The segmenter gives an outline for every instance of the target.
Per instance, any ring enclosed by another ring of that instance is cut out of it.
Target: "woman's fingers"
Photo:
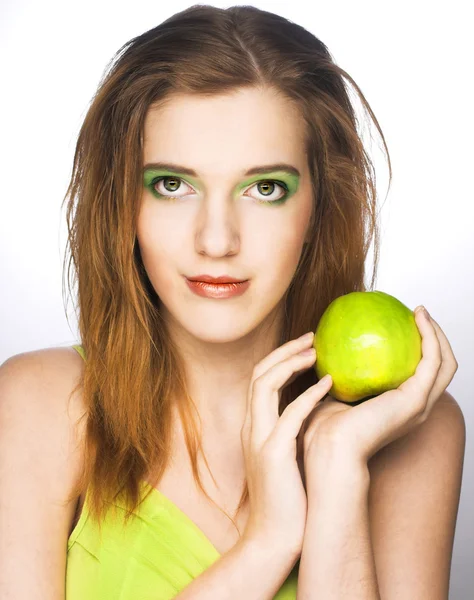
[[[277,348],[265,357],[258,363],[254,367],[252,380],[254,380],[267,371],[273,366],[285,359],[290,357],[302,351],[311,346],[314,338],[314,332],[309,332],[300,337],[290,341]]]
[[[428,411],[430,411],[433,405],[439,398],[446,389],[452,380],[458,368],[458,364],[453,352],[452,348],[445,334],[437,322],[430,316],[431,323],[437,335],[441,350],[442,360],[438,375],[430,394],[428,401]]]
[[[398,389],[402,391],[409,404],[406,408],[410,413],[418,411],[421,415],[426,406],[427,400],[432,390],[438,375],[442,361],[442,356],[440,344],[436,333],[429,319],[425,317],[424,311],[419,310],[415,312],[415,320],[422,337],[422,357],[417,367],[414,375],[410,377],[400,385]]]
[[[289,404],[285,408],[274,429],[273,433],[270,437],[274,443],[279,444],[283,443],[281,440],[296,439],[302,427],[304,420],[311,414],[315,407],[328,392],[332,384],[332,379],[328,374],[317,383],[307,389]]]
[[[314,351],[309,355],[305,355],[298,353],[280,361],[254,380],[251,385],[252,393],[250,410],[251,420],[251,435],[254,441],[258,445],[263,444],[273,431],[279,419],[278,408],[281,389],[293,373],[309,368],[314,362],[316,354]]]
[[[244,429],[250,428],[251,418],[251,412],[252,390],[254,381],[269,369],[280,362],[308,348],[312,345],[314,336],[313,332],[309,332],[280,346],[271,352],[254,366],[247,395],[247,408]]]
[[[285,546],[301,549],[304,536],[304,525],[306,520],[307,502],[300,466],[297,460],[296,437],[304,419],[315,403],[308,392],[300,402],[286,408],[283,415],[279,417],[280,391],[294,374],[310,367],[317,357],[313,348],[306,356],[300,352],[308,349],[312,342],[312,335],[305,338],[293,340],[273,351],[254,367],[248,393],[247,411],[241,435],[249,492],[250,509],[248,523],[244,535],[251,538],[284,540]],[[277,424],[284,422],[286,427],[282,426],[278,437],[273,435]]]

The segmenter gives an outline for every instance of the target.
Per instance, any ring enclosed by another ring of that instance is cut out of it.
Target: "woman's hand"
[[[299,555],[303,544],[307,507],[307,500],[297,460],[296,440],[304,420],[315,406],[329,391],[330,379],[311,386],[290,403],[279,416],[279,407],[281,391],[296,375],[310,368],[314,361],[315,352],[311,349],[314,336],[310,334],[307,338],[302,337],[280,346],[255,365],[248,390],[246,416],[241,432],[241,436],[249,494],[249,516],[242,540],[258,540],[272,552],[279,548],[292,555]],[[310,354],[301,354],[306,349]]]
[[[385,392],[356,406],[352,406],[329,398],[315,408],[305,422],[303,447],[306,479],[311,476],[311,463],[324,448],[336,451],[339,458],[346,456],[350,462],[366,466],[369,459],[381,448],[404,435],[427,419],[433,407],[453,378],[458,366],[449,342],[439,325],[424,312],[422,307],[418,307],[415,312],[415,319],[422,338],[422,357],[413,376],[407,379],[396,389]]]

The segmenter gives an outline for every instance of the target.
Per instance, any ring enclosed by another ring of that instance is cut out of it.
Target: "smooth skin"
[[[63,600],[64,594],[67,542],[78,501],[65,502],[67,497],[78,480],[83,462],[81,447],[85,420],[79,421],[85,410],[81,394],[72,395],[70,404],[67,399],[83,369],[83,360],[73,348],[53,348],[22,353],[11,357],[0,366],[0,598],[7,600]]]
[[[313,332],[279,347],[256,365],[249,389],[246,417],[241,434],[245,458],[250,502],[250,516],[244,536],[255,536],[282,547],[295,552],[295,556],[299,555],[303,544],[307,507],[307,500],[302,478],[296,461],[297,451],[297,439],[303,423],[318,402],[327,394],[331,383],[330,379],[322,380],[306,390],[290,403],[279,417],[278,408],[282,388],[287,385],[291,376],[309,368],[313,361],[315,352],[307,345],[313,341]]]

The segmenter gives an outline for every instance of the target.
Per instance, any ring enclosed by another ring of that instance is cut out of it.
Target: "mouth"
[[[199,276],[187,277],[186,278],[188,281],[205,283],[212,284],[234,284],[243,283],[249,280],[244,280],[238,279],[225,275],[215,277],[208,275],[197,275]]]
[[[199,296],[207,298],[222,299],[234,297],[244,294],[250,285],[250,280],[219,282],[216,283],[192,279],[185,277],[186,282],[190,290]]]

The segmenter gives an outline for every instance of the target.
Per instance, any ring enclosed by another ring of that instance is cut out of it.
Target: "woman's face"
[[[144,130],[144,184],[138,220],[137,236],[142,259],[149,278],[161,301],[160,310],[174,330],[183,329],[194,337],[206,342],[226,342],[238,339],[253,331],[282,308],[281,300],[294,275],[306,237],[312,209],[312,191],[303,138],[304,122],[292,105],[271,90],[241,89],[231,95],[206,98],[189,95],[177,95],[168,103],[158,109],[151,107],[147,115]],[[185,278],[202,274],[214,276],[226,275],[242,280],[249,280],[249,286],[242,295],[219,299],[202,297],[190,290]],[[294,168],[290,172],[278,167],[264,173],[264,167],[279,164]],[[171,165],[166,168],[156,163]]]

